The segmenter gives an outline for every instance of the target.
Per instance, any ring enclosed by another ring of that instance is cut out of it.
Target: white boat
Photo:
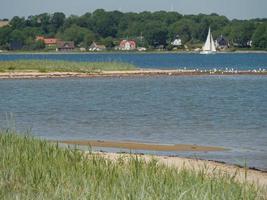
[[[216,49],[214,41],[211,33],[210,28],[209,29],[209,30],[207,38],[205,43],[203,47],[202,48],[202,52],[201,50],[200,54],[214,54],[216,53]]]

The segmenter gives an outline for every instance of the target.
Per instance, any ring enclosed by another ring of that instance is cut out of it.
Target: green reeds
[[[95,73],[103,71],[117,71],[132,70],[136,69],[134,65],[126,63],[114,62],[83,62],[61,61],[39,60],[17,60],[15,61],[0,61],[0,72],[25,72],[29,71],[48,72],[70,72],[91,73]]]
[[[78,150],[60,147],[56,144],[52,144],[42,140],[37,140],[30,136],[19,136],[9,131],[0,131],[0,199],[99,199],[103,200],[124,199],[166,200],[179,199],[192,200],[219,199],[234,199],[238,200],[243,199],[264,199],[260,196],[261,192],[256,187],[235,182],[230,176],[217,174],[213,176],[206,176],[205,169],[198,171],[185,169],[179,170],[159,164],[157,160],[145,161],[134,155],[130,158],[121,157],[116,161],[109,160],[95,154],[86,155]]]

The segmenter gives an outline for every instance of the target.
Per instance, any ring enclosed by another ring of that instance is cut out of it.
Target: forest
[[[138,13],[130,12],[125,13],[118,11],[106,11],[102,9],[98,9],[91,13],[89,12],[81,16],[72,15],[68,16],[61,12],[57,12],[52,14],[46,13],[26,17],[20,17],[16,16],[9,20],[9,24],[0,28],[0,49],[5,50],[10,50],[10,44],[13,42],[20,42],[23,46],[23,50],[38,50],[46,48],[42,41],[36,41],[36,36],[55,37],[67,41],[74,41],[76,47],[82,47],[86,48],[94,41],[106,45],[107,48],[111,48],[119,44],[120,40],[125,39],[131,39],[136,41],[137,45],[153,49],[160,45],[167,49],[173,39],[178,35],[181,39],[182,43],[192,47],[201,45],[205,41],[209,26],[215,39],[221,35],[227,38],[232,47],[240,48],[248,48],[248,42],[252,41],[251,49],[258,50],[267,50],[267,19],[261,19],[239,20],[236,19],[230,20],[226,17],[214,13],[209,15],[204,14],[192,15],[183,15],[176,12],[159,11],[155,12],[149,12],[147,11]]]

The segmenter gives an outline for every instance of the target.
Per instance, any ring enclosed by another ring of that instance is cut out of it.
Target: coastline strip
[[[247,168],[229,164],[221,163],[214,161],[205,160],[193,158],[172,157],[168,156],[159,156],[145,155],[135,154],[139,158],[148,161],[152,159],[156,159],[160,163],[169,167],[174,167],[179,170],[183,169],[187,169],[201,172],[204,168],[206,170],[206,174],[210,176],[214,176],[216,174],[220,175],[221,174],[227,174],[236,180],[241,183],[245,183],[247,182],[259,186],[267,191],[267,172]],[[116,161],[122,157],[122,155],[125,159],[129,158],[133,155],[129,154],[110,153],[102,152],[94,152],[93,154],[99,155],[103,157],[111,160]],[[266,191],[265,197],[267,198],[267,193]],[[91,155],[86,152],[89,157]]]
[[[186,144],[165,145],[150,143],[152,144],[146,143],[129,142],[123,141],[112,141],[92,140],[86,140],[88,141],[80,140],[68,140],[64,141],[51,141],[53,142],[57,142],[65,144],[74,145],[81,145],[86,146],[88,145],[94,147],[118,148],[121,149],[139,150],[160,151],[202,151],[206,152],[211,151],[224,151],[228,149],[226,149],[221,147],[205,146]]]
[[[0,79],[27,79],[50,78],[83,78],[106,77],[133,77],[138,76],[136,77],[149,76],[197,76],[206,75],[210,76],[215,75],[267,75],[267,71],[255,71],[251,70],[241,71],[225,71],[203,70],[172,70],[150,69],[140,69],[138,70],[113,71],[104,71],[88,73],[74,72],[46,72],[28,71],[18,72],[20,71],[10,72],[0,72]]]

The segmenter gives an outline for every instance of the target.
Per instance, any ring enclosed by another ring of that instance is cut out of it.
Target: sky
[[[230,19],[240,19],[263,18],[267,18],[267,0],[0,0],[0,18],[6,18],[10,19],[15,16],[26,17],[33,15],[44,13],[64,12],[68,16],[72,14],[78,15],[82,15],[87,12],[91,12],[99,8],[102,8],[106,10],[118,10],[123,12],[127,12],[156,11],[161,10],[172,11],[176,11],[182,14],[197,14],[201,13],[205,14],[216,13],[222,15],[224,15]]]

